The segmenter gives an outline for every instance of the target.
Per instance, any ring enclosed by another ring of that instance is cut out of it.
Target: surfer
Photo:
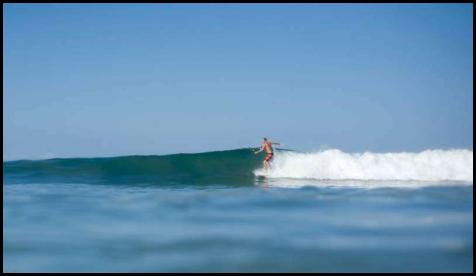
[[[278,143],[272,142],[267,140],[267,138],[263,138],[263,142],[260,150],[255,152],[256,155],[264,150],[266,150],[267,154],[263,162],[264,169],[268,171],[269,165],[270,167],[269,162],[273,157],[274,153],[273,154],[273,149],[272,145],[280,145],[280,143]]]

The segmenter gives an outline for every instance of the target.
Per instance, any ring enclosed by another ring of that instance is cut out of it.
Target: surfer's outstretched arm
[[[255,154],[257,154],[264,150],[264,145],[260,147],[262,148],[260,150],[255,152]]]
[[[276,142],[271,142],[271,144],[278,145],[282,145],[280,143]]]

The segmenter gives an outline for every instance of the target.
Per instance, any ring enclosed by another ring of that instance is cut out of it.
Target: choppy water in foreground
[[[3,272],[12,272],[473,272],[473,206],[472,153],[429,153],[433,163],[428,162],[428,154],[380,156],[341,156],[334,152],[329,160],[326,155],[300,156],[293,153],[275,161],[274,177],[262,177],[257,169],[260,161],[248,149],[191,155],[151,156],[4,162],[3,193]],[[372,179],[309,179],[278,176],[290,172],[319,176],[323,171],[312,170],[315,163],[330,176],[395,176],[396,180]],[[306,165],[305,171],[291,170],[292,162]],[[353,169],[352,173],[338,170],[343,164]],[[454,176],[454,180],[430,180],[434,178],[447,178]],[[409,176],[423,179],[405,180]],[[424,169],[440,169],[434,173]]]
[[[255,271],[259,272],[278,271],[358,271],[362,272],[395,271],[446,271],[469,272],[473,270],[472,258],[473,242],[472,186],[448,187],[432,187],[416,189],[388,188],[372,189],[350,188],[322,188],[306,187],[298,189],[263,187],[180,189],[166,189],[150,186],[123,186],[76,184],[4,184],[3,221],[3,263],[5,272],[38,271],[58,272],[63,271],[109,271],[132,272],[193,271]]]

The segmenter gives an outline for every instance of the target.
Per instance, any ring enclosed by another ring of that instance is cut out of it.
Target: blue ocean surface
[[[259,170],[261,160],[248,149],[229,151],[161,156],[137,156],[106,158],[86,158],[8,161],[3,163],[3,272],[473,272],[473,194],[472,165],[462,153],[443,153],[442,159],[452,158],[448,164],[460,164],[459,168],[451,167],[441,160],[434,161],[441,168],[433,173],[426,171],[431,167],[422,154],[414,156],[345,156],[346,165],[356,178],[340,172],[344,163],[337,152],[299,155],[292,153],[277,154],[270,172],[264,173]],[[323,165],[319,160],[327,155],[340,162]],[[294,161],[299,168],[290,171],[306,175],[284,175]],[[414,172],[397,171],[391,164],[399,168],[418,167]],[[319,179],[316,175],[326,170],[327,177]],[[318,164],[321,169],[317,173],[311,164]],[[364,166],[381,167],[379,172]],[[470,164],[471,180],[467,177]],[[403,162],[415,162],[409,167]],[[420,163],[426,170],[418,169]]]

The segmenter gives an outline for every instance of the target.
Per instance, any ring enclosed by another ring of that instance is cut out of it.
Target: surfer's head
[[[266,143],[267,139],[265,136],[263,139]]]

